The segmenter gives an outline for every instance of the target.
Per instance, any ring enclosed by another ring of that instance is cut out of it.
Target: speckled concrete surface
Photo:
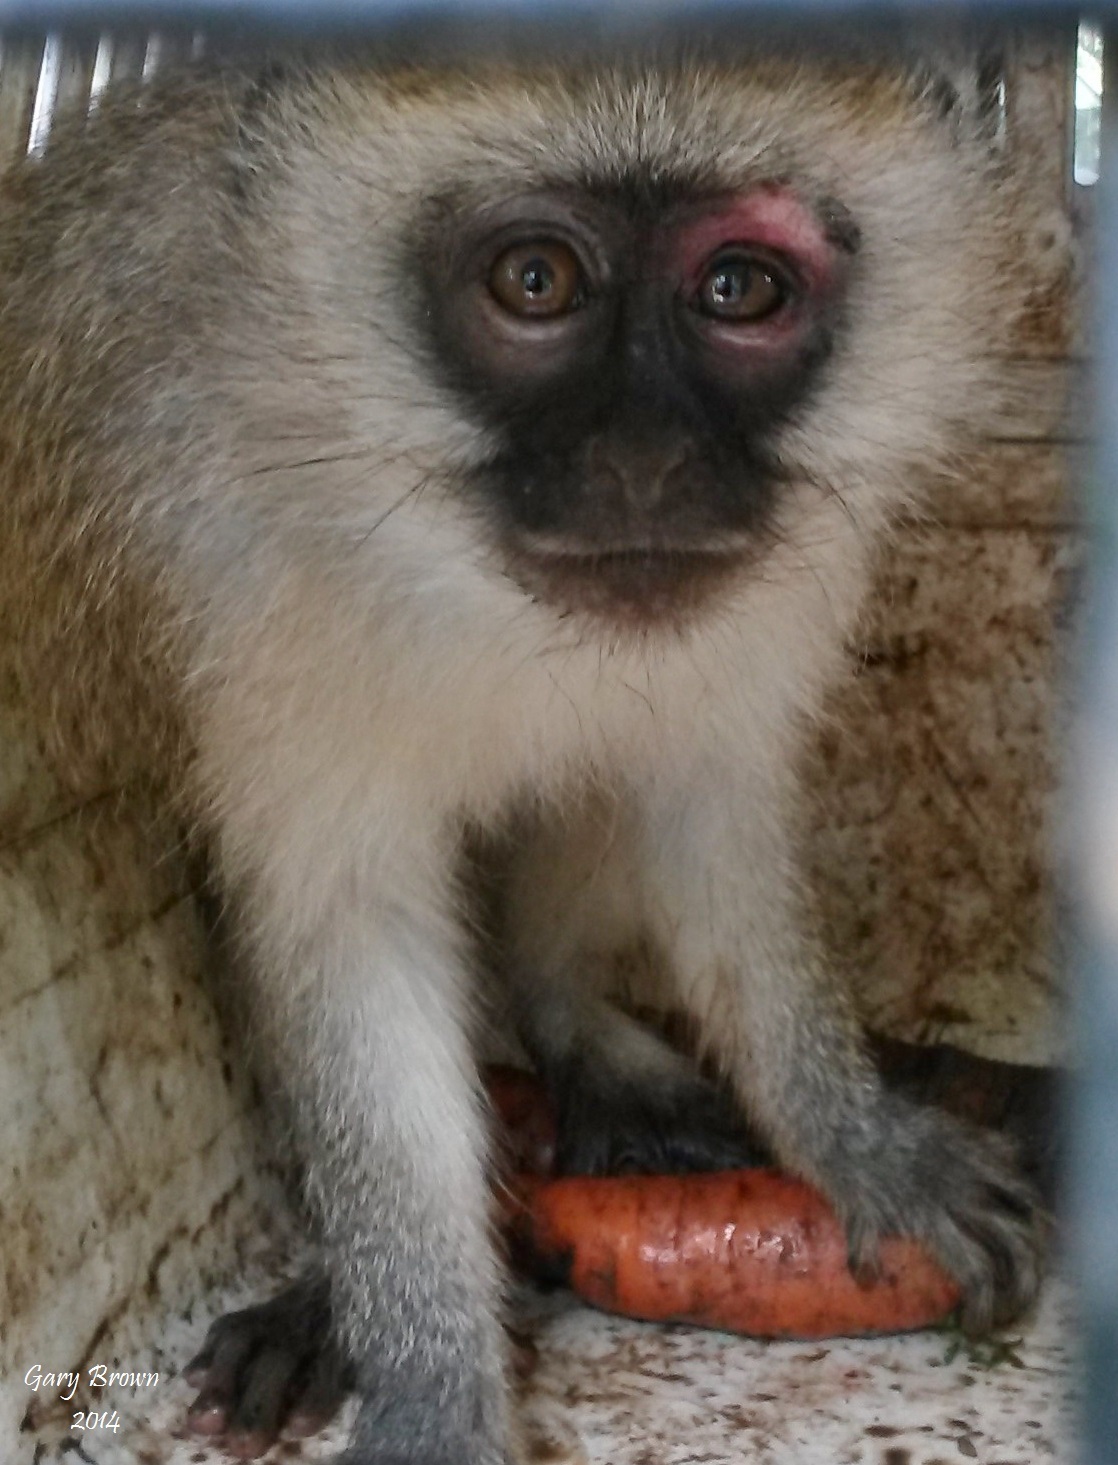
[[[519,1293],[513,1306],[514,1326],[529,1362],[520,1383],[528,1433],[527,1465],[963,1465],[1073,1465],[1073,1406],[1068,1394],[1069,1296],[1062,1283],[1048,1286],[1037,1315],[996,1361],[937,1332],[874,1340],[774,1344],[687,1329],[654,1327],[592,1313],[565,1294]],[[159,1386],[138,1392],[122,1412],[125,1425],[119,1433],[86,1435],[84,1465],[229,1465],[224,1453],[193,1438],[178,1438],[192,1392],[183,1380],[165,1375]],[[307,1465],[328,1460],[343,1444],[351,1407],[313,1441],[282,1440],[266,1458],[277,1465]],[[205,1331],[199,1320],[179,1320],[168,1327],[164,1368],[182,1364]],[[74,1465],[74,1456],[43,1451],[36,1465]]]
[[[1066,1395],[1067,1297],[1055,1287],[1009,1360],[983,1369],[962,1350],[950,1361],[952,1341],[941,1334],[821,1344],[763,1343],[680,1329],[666,1330],[602,1318],[572,1306],[559,1311],[539,1328],[539,1364],[531,1384],[535,1410],[545,1402],[579,1432],[588,1458],[595,1465],[824,1465],[940,1465],[968,1459],[987,1465],[1070,1465],[1070,1412]]]

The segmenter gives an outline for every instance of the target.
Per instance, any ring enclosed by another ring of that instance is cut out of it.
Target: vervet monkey
[[[294,1366],[351,1377],[362,1399],[348,1465],[505,1465],[517,1452],[503,1378],[498,1272],[488,1232],[485,1116],[472,1048],[474,942],[461,875],[464,840],[482,839],[501,875],[495,955],[528,1047],[560,1097],[567,1165],[718,1163],[728,1139],[712,1094],[680,1059],[606,1001],[600,982],[638,952],[696,1023],[730,1090],[783,1164],[829,1194],[864,1265],[886,1231],[921,1237],[963,1284],[967,1321],[978,1329],[1025,1308],[1038,1288],[1039,1242],[1033,1200],[996,1142],[885,1092],[863,1052],[849,1000],[804,923],[795,856],[798,752],[805,726],[844,662],[878,545],[899,513],[983,422],[1014,297],[1012,198],[973,119],[933,71],[894,62],[767,56],[744,59],[384,70],[358,63],[174,80],[111,100],[9,176],[0,208],[2,579],[28,700],[41,705],[70,762],[150,777],[207,845],[249,990],[259,1051],[286,1098],[321,1248],[322,1274],[215,1334],[206,1359],[231,1411],[260,1409]]]

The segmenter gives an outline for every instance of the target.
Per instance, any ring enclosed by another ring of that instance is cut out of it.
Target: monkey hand
[[[316,1433],[336,1411],[353,1383],[351,1371],[333,1343],[327,1278],[315,1268],[268,1302],[220,1317],[211,1327],[202,1347],[183,1372],[199,1392],[188,1413],[188,1428],[197,1434],[220,1438],[223,1449],[236,1459],[253,1459],[267,1452],[282,1428],[299,1437]]]
[[[847,1228],[852,1269],[873,1273],[879,1239],[886,1234],[906,1234],[923,1241],[963,1288],[962,1321],[968,1332],[979,1334],[1009,1322],[1030,1308],[1039,1290],[1048,1224],[1035,1192],[1019,1174],[1012,1145],[1004,1136],[975,1128],[942,1112],[916,1106],[897,1094],[883,1095],[880,1125],[863,1131],[829,1169],[824,1182]]]
[[[223,1451],[234,1459],[251,1460],[266,1454],[282,1432],[302,1439],[323,1429],[357,1385],[356,1370],[337,1345],[330,1308],[328,1279],[323,1269],[312,1266],[292,1285],[267,1302],[219,1317],[210,1328],[200,1352],[185,1366],[184,1375],[200,1391],[188,1411],[187,1428],[220,1444]],[[379,1444],[374,1408],[359,1414],[354,1442],[336,1465],[416,1465],[413,1458],[386,1453]],[[484,1453],[477,1457],[476,1465],[518,1465],[518,1456],[490,1460]],[[464,1453],[453,1465],[475,1465],[475,1457]],[[450,1461],[424,1459],[424,1465],[452,1465]]]

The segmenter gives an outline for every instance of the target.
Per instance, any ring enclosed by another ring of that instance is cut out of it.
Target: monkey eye
[[[731,249],[717,254],[704,269],[692,302],[693,308],[704,316],[731,324],[759,323],[777,312],[788,300],[792,292],[788,279],[771,261],[741,249]]]
[[[571,247],[562,241],[544,239],[510,246],[497,257],[488,276],[489,291],[498,304],[512,315],[544,319],[562,316],[579,308],[586,299],[586,279],[579,257]]]

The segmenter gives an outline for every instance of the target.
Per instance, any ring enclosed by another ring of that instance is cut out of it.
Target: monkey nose
[[[647,512],[659,508],[682,484],[693,456],[687,441],[674,438],[665,440],[595,441],[587,451],[585,481],[588,495],[594,498],[612,500],[628,509]]]

